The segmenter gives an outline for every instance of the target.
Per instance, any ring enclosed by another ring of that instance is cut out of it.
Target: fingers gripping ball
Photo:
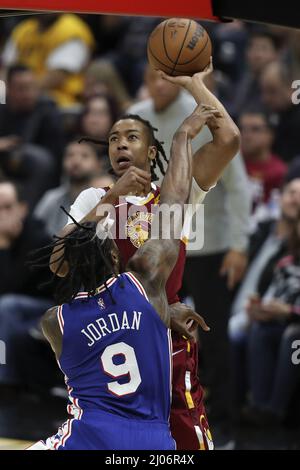
[[[211,41],[206,31],[200,24],[193,20],[176,18],[172,18],[162,22],[154,29],[149,38],[147,50],[149,63],[153,68],[162,70],[169,75],[177,76],[180,75],[192,75],[205,69],[209,63],[212,50]]]

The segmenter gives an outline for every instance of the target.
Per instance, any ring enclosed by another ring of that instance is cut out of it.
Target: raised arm
[[[169,163],[162,185],[159,211],[154,220],[152,226],[159,227],[157,239],[153,239],[153,231],[152,238],[143,245],[130,260],[127,268],[139,274],[157,289],[157,285],[164,286],[176,262],[178,255],[180,235],[182,226],[184,207],[189,198],[193,172],[193,160],[191,144],[192,139],[197,135],[208,120],[214,117],[218,118],[220,115],[219,111],[209,106],[203,105],[198,105],[194,111],[182,124],[176,132],[173,138]],[[163,214],[164,206],[170,207],[176,205],[176,216],[173,210],[167,212],[169,216],[167,220],[163,220],[159,221],[160,214]]]
[[[199,149],[193,156],[193,175],[199,186],[204,190],[208,190],[216,184],[230,160],[237,154],[240,144],[240,134],[238,129],[224,107],[216,97],[208,89],[204,83],[205,77],[212,72],[212,62],[205,71],[197,73],[192,77],[185,76],[177,77],[171,77],[161,72],[163,78],[175,84],[180,85],[186,89],[194,98],[198,104],[204,103],[213,107],[219,111],[221,117],[216,121],[214,116],[206,122],[212,134],[213,140]]]

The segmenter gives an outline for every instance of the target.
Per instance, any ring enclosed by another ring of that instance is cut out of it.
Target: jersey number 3
[[[128,382],[120,384],[117,380],[107,383],[108,389],[112,394],[121,397],[136,392],[141,382],[141,378],[139,369],[134,349],[124,342],[120,342],[106,347],[101,356],[101,360],[104,371],[106,374],[115,379],[120,379],[121,377],[128,376]],[[120,364],[116,364],[112,361],[115,356],[124,356],[124,361]]]

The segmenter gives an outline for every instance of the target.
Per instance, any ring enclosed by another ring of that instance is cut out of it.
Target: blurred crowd
[[[293,82],[300,78],[300,31],[286,28],[235,22],[221,24],[201,21],[211,36],[213,47],[214,73],[208,78],[207,85],[224,105],[239,126],[241,133],[241,150],[225,171],[221,179],[205,200],[204,247],[188,252],[182,295],[206,320],[211,329],[209,334],[200,333],[200,378],[206,389],[208,414],[216,434],[229,436],[232,423],[243,421],[258,427],[294,424],[300,428],[300,366],[291,359],[300,336],[300,107],[293,103]],[[7,365],[0,368],[0,396],[12,390],[51,390],[62,383],[50,351],[42,339],[38,325],[40,317],[54,303],[50,287],[38,288],[40,281],[50,279],[50,271],[31,272],[26,263],[28,252],[50,243],[65,224],[67,217],[60,207],[68,210],[80,192],[89,187],[107,187],[113,183],[106,147],[89,142],[78,142],[82,136],[105,140],[113,123],[125,112],[137,114],[151,122],[168,155],[173,135],[178,126],[196,105],[190,95],[163,79],[148,66],[146,51],[148,35],[162,19],[96,15],[46,14],[0,19],[0,78],[6,83],[6,104],[0,104],[0,336],[7,346]],[[211,139],[210,131],[205,127],[194,143],[195,150]]]

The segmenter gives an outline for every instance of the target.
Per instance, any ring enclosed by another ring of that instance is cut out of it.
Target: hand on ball
[[[176,85],[181,86],[187,90],[192,93],[193,88],[197,83],[198,87],[201,82],[204,86],[204,81],[205,77],[211,74],[213,70],[213,66],[212,57],[210,57],[210,61],[207,67],[203,71],[195,73],[193,76],[171,76],[160,70],[157,71],[160,73],[160,77]]]

